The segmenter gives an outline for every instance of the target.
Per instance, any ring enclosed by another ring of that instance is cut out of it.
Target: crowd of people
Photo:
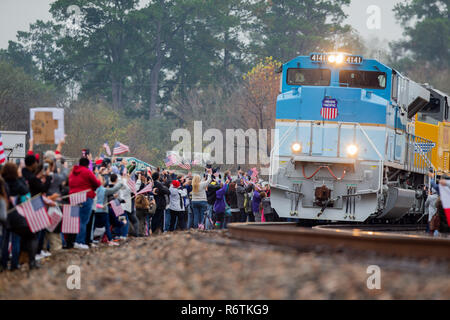
[[[270,187],[257,178],[252,171],[246,172],[239,170],[232,176],[230,171],[221,173],[219,168],[213,168],[207,165],[203,172],[180,174],[173,170],[137,166],[135,161],[128,162],[124,159],[117,157],[93,159],[89,151],[85,150],[76,165],[70,167],[61,154],[64,139],[59,143],[55,151],[48,151],[41,155],[33,152],[33,140],[24,161],[8,162],[0,168],[0,216],[1,270],[17,270],[27,259],[30,269],[39,267],[38,260],[51,255],[51,251],[73,248],[83,250],[105,243],[109,246],[117,246],[128,237],[145,237],[161,233],[192,228],[201,229],[225,229],[228,223],[251,221],[274,221],[277,217],[270,203]],[[61,221],[53,230],[45,229],[34,233],[29,229],[26,219],[14,208],[38,195],[44,195],[48,206],[55,206],[69,203],[70,195],[86,191],[85,200],[79,206],[79,227],[77,233],[62,233]],[[120,215],[111,203],[117,203],[121,208]]]
[[[161,233],[193,228],[202,230],[227,228],[227,224],[235,222],[267,222],[280,220],[271,206],[269,184],[261,182],[254,170],[246,172],[239,170],[232,175],[230,171],[220,172],[220,168],[213,168],[209,164],[202,172],[182,174],[172,170],[139,166],[134,160],[129,163],[124,159],[114,156],[110,158],[100,157],[93,159],[88,150],[84,149],[78,163],[70,167],[61,154],[63,139],[54,151],[48,151],[41,155],[33,152],[33,141],[30,139],[30,149],[23,161],[8,162],[0,168],[0,229],[1,259],[0,270],[17,270],[26,259],[31,269],[39,267],[37,261],[60,249],[76,249],[85,250],[103,243],[109,246],[117,246],[128,237],[145,237]],[[64,233],[61,221],[55,228],[32,232],[24,216],[18,213],[17,206],[39,195],[45,196],[47,207],[70,204],[70,195],[85,193],[84,200],[79,203],[77,232]],[[429,231],[435,234],[449,231],[439,195],[440,186],[450,188],[450,180],[442,179],[438,182],[431,179],[431,187],[425,201],[425,212],[429,218]]]

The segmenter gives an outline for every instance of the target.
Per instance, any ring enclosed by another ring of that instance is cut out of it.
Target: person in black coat
[[[2,267],[6,268],[8,260],[8,248],[10,237],[12,242],[13,258],[11,262],[11,270],[18,269],[18,251],[24,251],[28,252],[30,270],[31,269],[38,267],[35,258],[38,247],[38,238],[36,233],[32,233],[28,226],[26,219],[17,212],[17,210],[15,210],[8,214],[7,224],[4,230],[4,235],[2,243]],[[29,195],[29,190],[24,179],[20,177],[18,167],[13,163],[7,163],[2,171],[2,175],[8,186],[8,197],[14,199],[14,203],[10,203],[10,209],[19,204],[26,201]]]
[[[240,222],[240,212],[237,201],[236,182],[231,182],[228,189],[226,193],[226,201],[230,207],[231,209],[232,217],[231,222],[236,223],[236,222]]]
[[[50,175],[50,168],[43,170],[42,166],[39,166],[37,159],[34,155],[27,155],[25,158],[25,165],[26,167],[22,169],[22,174],[25,180],[27,181],[31,197],[41,194],[47,193],[51,185],[52,179]],[[37,237],[39,238],[37,252],[41,252],[43,249],[46,230],[42,230],[37,233]],[[44,182],[41,181],[41,175],[43,175],[42,178],[46,178]]]
[[[157,229],[163,230],[163,222],[164,212],[167,204],[166,200],[166,196],[169,196],[170,194],[169,188],[161,183],[160,178],[159,172],[155,171],[152,175],[153,183],[154,183],[153,187],[153,191],[154,197],[156,204],[156,210],[154,215],[152,219],[152,226],[151,224],[152,233],[156,232]]]

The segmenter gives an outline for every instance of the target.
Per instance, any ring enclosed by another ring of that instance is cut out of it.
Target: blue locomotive
[[[398,220],[407,214],[417,215],[423,212],[423,188],[428,182],[428,172],[433,166],[430,160],[433,146],[432,141],[414,135],[414,117],[430,103],[430,91],[376,60],[366,59],[362,56],[343,53],[313,53],[308,56],[300,56],[282,65],[280,93],[277,99],[275,127],[277,131],[271,156],[270,183],[272,187],[271,198],[272,205],[281,217],[290,218],[361,222],[376,219]]]

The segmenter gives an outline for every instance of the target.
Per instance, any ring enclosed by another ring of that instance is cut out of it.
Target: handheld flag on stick
[[[119,216],[123,214],[124,212],[124,211],[119,201],[120,200],[114,199],[113,200],[109,202],[116,216]]]
[[[51,224],[50,218],[46,210],[45,205],[42,199],[42,196],[37,196],[21,204],[16,207],[18,213],[24,216],[30,229],[33,233],[37,232],[46,228]]]
[[[85,202],[87,198],[87,194],[88,190],[87,190],[76,193],[70,194],[69,196],[71,205],[77,205]]]
[[[184,169],[189,170],[191,168],[190,164],[186,162],[184,160],[182,161],[179,163],[178,162],[178,166]]]
[[[105,149],[108,155],[111,156],[111,151],[109,146],[107,142],[105,142],[103,146]]]
[[[114,144],[113,155],[119,155],[130,151],[128,146],[125,145],[119,142],[116,142],[115,146]]]
[[[137,195],[144,193],[151,192],[153,189],[153,183],[151,182],[146,186],[143,189],[137,193]]]
[[[136,176],[137,175],[133,174],[127,179],[127,185],[130,189],[132,193],[136,193]]]
[[[58,225],[62,219],[62,214],[58,206],[54,206],[49,208],[48,213],[49,214],[51,223],[49,227],[47,227],[47,229],[49,232],[53,232]]]
[[[169,167],[177,163],[177,160],[175,155],[174,154],[170,154],[167,158],[166,157],[164,161],[167,168],[168,167]]]
[[[80,218],[79,214],[80,208],[79,206],[63,205],[62,232],[62,233],[71,234],[77,234],[79,233],[80,225]]]

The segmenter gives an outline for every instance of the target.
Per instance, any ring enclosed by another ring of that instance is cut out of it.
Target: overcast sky
[[[352,0],[350,7],[345,10],[349,16],[346,22],[351,25],[366,39],[376,37],[380,39],[395,40],[402,36],[402,29],[396,22],[392,9],[396,3],[400,2],[400,0]],[[48,11],[53,0],[0,0],[0,48],[7,48],[9,40],[16,40],[16,35],[17,31],[27,31],[29,24],[39,19],[44,20],[49,20],[51,16]],[[380,14],[380,19],[379,30],[376,23],[369,19],[375,13],[378,7]],[[368,18],[372,23],[372,27],[366,25]],[[368,6],[377,6],[373,8]],[[367,13],[368,7],[370,12]]]

